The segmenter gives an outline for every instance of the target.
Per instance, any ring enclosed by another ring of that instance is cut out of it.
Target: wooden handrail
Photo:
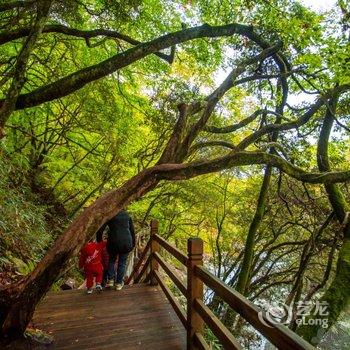
[[[150,263],[151,259],[151,255],[150,254],[147,258],[147,259],[142,269],[135,278],[135,280],[134,278],[135,283],[140,283],[138,282],[142,279],[141,278],[145,272]]]
[[[165,249],[173,256],[183,264],[186,266],[188,261],[188,257],[177,248],[171,245],[164,239],[158,235],[154,235],[154,237],[159,244]]]
[[[131,274],[128,278],[126,282],[124,283],[128,285],[132,280],[134,277],[138,272],[142,264],[145,259],[146,255],[150,248],[150,240],[149,240],[146,245],[140,257],[138,262],[134,268]]]
[[[211,350],[211,347],[209,347],[204,338],[202,334],[196,332],[193,337],[194,344],[197,348],[199,350]]]
[[[156,271],[154,273],[155,277],[173,308],[182,323],[185,327],[186,329],[187,321],[185,312],[182,307],[176,299],[172,292],[170,290],[165,284],[161,278],[159,273],[160,272]]]
[[[205,284],[213,290],[228,304],[256,329],[268,339],[277,347],[284,350],[315,350],[314,347],[289,329],[281,324],[271,323],[265,315],[265,313],[236,291],[226,285],[219,279],[213,275],[207,270],[201,266],[196,266],[195,270],[195,274],[202,279]],[[261,320],[262,317],[263,323]]]
[[[204,290],[203,289],[203,282],[196,276],[194,272],[194,267],[203,265],[203,241],[198,238],[189,238],[187,242],[188,259],[187,270],[187,339],[187,350],[195,350],[194,339],[194,334],[197,333],[203,334],[204,328],[204,324],[203,320],[195,308],[194,303],[196,299],[203,299]]]
[[[188,257],[157,234],[158,230],[158,223],[152,220],[151,229],[151,237],[141,257],[130,278],[136,274],[146,256],[147,252],[151,247],[151,251],[142,269],[135,279],[135,284],[139,281],[149,265],[152,267],[149,273],[151,284],[158,283],[187,331],[187,349],[210,350],[203,336],[203,320],[226,349],[243,349],[231,333],[203,302],[203,283],[209,287],[235,311],[273,344],[283,350],[316,350],[313,346],[289,329],[283,325],[272,322],[263,311],[252,303],[242,295],[228,286],[202,266],[203,242],[197,238],[189,238],[188,243]],[[159,246],[163,248],[187,267],[187,288],[168,263],[164,261],[159,252]],[[163,281],[158,270],[159,264],[165,272],[179,289],[187,297],[187,315],[173,294]]]
[[[195,299],[194,306],[197,311],[205,322],[213,332],[215,335],[221,342],[225,349],[232,350],[241,350],[242,348],[241,346],[234,337],[231,333],[219,319],[215,315],[200,299]]]
[[[159,253],[155,253],[154,256],[163,269],[182,293],[185,297],[187,294],[187,289],[185,285],[176,274],[177,273],[173,272],[169,264],[165,262],[162,258]]]
[[[157,235],[158,231],[158,221],[156,220],[151,220],[150,228],[151,256],[150,264],[151,268],[149,276],[150,278],[150,284],[153,286],[157,285],[157,280],[154,274],[158,269],[158,262],[154,258],[154,254],[160,250],[160,246],[155,237]]]

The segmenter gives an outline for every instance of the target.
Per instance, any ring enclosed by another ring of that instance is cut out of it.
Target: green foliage
[[[22,275],[29,273],[41,258],[53,239],[81,210],[107,191],[118,187],[137,173],[157,162],[177,120],[179,103],[204,102],[207,95],[217,87],[234,67],[261,51],[256,44],[240,35],[225,38],[192,40],[176,47],[174,61],[171,65],[155,55],[148,56],[101,79],[88,84],[66,97],[13,113],[7,122],[6,137],[2,140],[0,166],[0,269],[9,266]],[[318,13],[293,0],[205,0],[182,1],[99,0],[79,1],[57,0],[53,6],[48,24],[63,24],[79,30],[107,29],[120,32],[143,43],[167,33],[201,24],[220,25],[236,22],[254,26],[256,32],[270,47],[280,38],[283,42],[283,54],[290,62],[294,77],[288,76],[289,88],[288,106],[284,110],[283,121],[294,121],[301,117],[316,95],[325,92],[336,85],[350,82],[349,43],[345,1],[338,1],[342,11],[335,7],[324,13]],[[162,183],[150,193],[129,206],[138,230],[146,228],[151,217],[160,220],[160,234],[185,252],[187,237],[199,236],[205,241],[205,262],[215,274],[231,286],[235,286],[249,227],[253,217],[263,172],[261,165],[231,169],[186,181]],[[341,241],[339,225],[333,222],[315,242],[314,237],[331,210],[322,186],[305,186],[274,171],[263,217],[254,242],[256,247],[248,294],[249,299],[284,302],[294,286],[304,250],[311,256],[304,270],[299,298],[303,297],[323,280],[332,245],[336,243],[335,261]],[[132,44],[113,38],[95,37],[88,40],[59,33],[46,33],[41,35],[30,57],[23,93],[30,92],[77,71],[104,61],[129,48]],[[276,78],[249,81],[235,86],[220,101],[207,124],[223,128],[238,123],[259,109],[275,110],[280,92]],[[322,107],[306,125],[279,135],[277,152],[284,158],[308,171],[316,171],[317,140],[326,109]],[[349,94],[344,94],[339,101],[339,110],[329,149],[329,157],[333,170],[349,169]],[[272,113],[257,118],[237,132],[225,134],[200,133],[196,142],[224,141],[236,145],[259,128],[276,122],[276,115]],[[24,39],[18,39],[0,46],[1,99],[10,85],[13,66]],[[34,10],[18,10],[13,18],[0,12],[1,33],[28,26],[33,22]],[[228,152],[224,147],[204,147],[190,154],[186,161],[199,161],[221,156]],[[241,77],[248,77],[276,73],[276,65],[269,59],[263,63],[249,66]],[[236,315],[227,312],[227,306],[219,305],[215,311],[232,330]],[[271,140],[270,135],[256,140],[247,150],[267,150],[266,146]],[[255,344],[257,336],[244,326],[241,335],[249,344]],[[209,330],[206,335],[214,350],[220,348],[215,337]],[[199,119],[197,113],[187,120],[187,130]],[[68,272],[79,280],[80,274],[73,268]],[[348,200],[350,192],[344,184],[342,188]],[[60,211],[60,219],[55,221],[52,215]],[[181,272],[178,261],[170,262]],[[330,269],[330,280],[334,274],[334,263]],[[212,302],[209,290],[208,304]],[[323,284],[319,293],[328,286]]]
[[[2,159],[0,165],[0,219],[0,268],[2,269],[6,267],[13,266],[20,274],[25,275],[31,271],[44,254],[51,240],[50,230],[45,218],[45,212],[47,208],[43,205],[39,205],[36,198],[31,192],[30,187],[23,181],[22,168],[9,161]]]

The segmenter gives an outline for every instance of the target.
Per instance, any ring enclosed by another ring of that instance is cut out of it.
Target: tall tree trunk
[[[251,272],[252,268],[256,234],[263,219],[268,192],[271,180],[272,167],[268,164],[265,169],[263,181],[258,198],[257,207],[252,222],[251,222],[246,240],[244,255],[239,274],[236,290],[245,296],[250,283]],[[277,89],[276,93],[278,98],[278,102],[275,108],[276,116],[275,124],[281,124],[284,107],[286,103],[288,94],[288,85],[285,79],[280,79],[277,85]],[[276,143],[278,138],[278,131],[274,131],[271,136],[272,143]],[[269,153],[274,154],[275,150],[272,146]],[[266,115],[264,115],[263,120],[265,119]]]
[[[350,207],[345,198],[339,186],[335,184],[325,184],[325,188],[330,202],[336,217],[343,227],[343,243],[340,249],[334,279],[320,300],[321,304],[323,301],[328,307],[329,314],[323,315],[315,314],[315,308],[306,320],[305,325],[298,327],[297,332],[305,339],[315,345],[319,343],[325,333],[337,320],[340,314],[350,303],[350,228],[349,215]],[[331,170],[328,154],[328,149],[329,139],[334,120],[334,115],[337,103],[337,96],[330,101],[321,130],[318,144],[317,157],[319,170],[325,172]],[[316,319],[323,320],[326,324],[323,328],[320,321],[316,324]],[[313,318],[315,322],[307,322]]]
[[[53,0],[42,0],[37,2],[37,15],[33,26],[18,55],[16,64],[14,70],[11,84],[9,88],[4,101],[0,108],[0,140],[4,135],[4,127],[7,120],[15,108],[16,103],[25,82],[25,73],[30,54],[36,42],[38,37],[41,33],[47,19],[52,1]]]
[[[271,178],[272,166],[266,166],[263,181],[260,191],[256,209],[252,222],[251,222],[246,240],[243,259],[240,269],[240,271],[236,288],[237,291],[244,295],[246,294],[248,285],[249,284],[255,247],[255,242],[256,234],[263,219],[267,196]]]

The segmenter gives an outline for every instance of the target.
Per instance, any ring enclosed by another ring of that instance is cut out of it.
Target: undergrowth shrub
[[[36,263],[41,259],[51,240],[50,231],[45,220],[45,213],[46,209],[45,205],[38,203],[36,196],[31,192],[30,187],[24,176],[25,170],[8,160],[2,158],[0,161],[0,271],[7,269],[13,269],[19,274],[24,275],[32,271]]]

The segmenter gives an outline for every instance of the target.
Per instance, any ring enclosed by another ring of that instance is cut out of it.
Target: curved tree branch
[[[51,24],[45,26],[42,31],[42,33],[57,33],[84,39],[89,47],[91,46],[89,42],[90,39],[102,36],[105,38],[118,39],[128,43],[134,46],[141,44],[141,42],[129,36],[119,32],[113,30],[103,29],[83,30],[72,28],[59,24]],[[31,28],[29,27],[25,27],[14,30],[0,33],[0,45],[7,43],[12,41],[29,35]],[[171,64],[173,61],[175,53],[175,46],[172,46],[170,55],[168,55],[161,52],[155,52],[155,56],[156,55]]]
[[[212,92],[206,99],[206,105],[201,116],[195,124],[191,126],[191,127],[187,134],[184,138],[179,148],[179,152],[177,156],[176,161],[183,161],[188,154],[191,145],[200,131],[204,128],[207,122],[219,100],[223,97],[226,92],[231,89],[235,85],[237,77],[244,72],[249,65],[262,61],[271,56],[276,54],[276,53],[282,46],[282,42],[278,42],[275,46],[267,48],[258,54],[245,60],[236,66],[228,75],[221,85]]]
[[[21,0],[23,1],[15,1],[2,4],[0,4],[0,12],[2,12],[15,9],[16,8],[25,8],[33,5],[38,1],[34,0],[29,0],[25,1]]]
[[[350,224],[348,220],[349,210],[349,205],[340,187],[333,183],[326,183],[325,187],[329,201],[333,209],[335,215],[337,219],[342,226],[344,235],[342,245],[339,251],[336,270],[334,278],[332,282],[325,292],[321,299],[328,304],[329,314],[321,316],[327,319],[327,329],[329,329],[337,320],[341,312],[346,309],[350,302],[350,295],[348,286],[350,282]],[[334,117],[339,97],[336,93],[330,100],[323,122],[318,142],[317,153],[317,161],[318,167],[321,172],[329,173],[331,169],[328,152],[329,140],[334,122]],[[319,324],[313,323],[309,323],[298,327],[297,332],[309,341],[315,340],[315,343],[319,342],[320,338],[316,336],[321,328]],[[317,316],[311,312],[309,318]]]
[[[257,152],[242,151],[238,152],[234,151],[227,155],[210,160],[179,164],[165,164],[156,166],[152,168],[158,179],[177,180],[187,179],[201,175],[219,171],[238,166],[261,164],[269,165],[279,169],[288,175],[303,182],[312,183],[321,183],[325,184],[345,182],[350,181],[350,170],[331,172],[308,172],[299,167],[276,155],[265,152],[255,151]]]
[[[223,127],[207,126],[203,129],[204,131],[212,133],[216,133],[220,134],[229,133],[236,131],[245,126],[249,124],[256,119],[259,115],[264,114],[271,114],[276,115],[278,114],[274,111],[270,111],[265,109],[261,109],[256,111],[252,114],[246,118],[235,124],[228,126]]]
[[[167,164],[157,165],[141,172],[126,182],[119,188],[108,192],[99,198],[74,220],[64,233],[60,236],[31,274],[27,276],[17,284],[0,288],[0,306],[5,303],[11,307],[3,307],[4,313],[0,320],[2,333],[15,336],[24,332],[34,312],[35,306],[65,268],[69,260],[83,244],[87,238],[92,236],[103,224],[117,213],[123,206],[144,195],[157,186],[160,180],[165,179],[177,180],[191,178],[199,175],[217,171],[234,166],[265,163],[279,168],[288,174],[302,181],[314,183],[326,183],[346,181],[350,180],[350,171],[321,173],[308,173],[275,155],[262,152],[236,152],[223,157],[208,161],[185,164]]]
[[[214,140],[216,141],[199,142],[195,144],[191,147],[189,152],[190,154],[194,152],[199,149],[207,147],[211,147],[218,146],[228,148],[234,150],[236,149],[236,146],[229,142],[220,140]]]
[[[337,94],[340,94],[350,90],[350,84],[344,84],[333,89],[318,98],[318,99],[304,114],[294,121],[286,123],[278,124],[269,124],[263,127],[255,132],[251,134],[240,142],[237,146],[238,149],[242,150],[250,145],[263,136],[276,131],[284,131],[288,130],[295,129],[307,123],[312,117],[316,113],[327,103],[327,99]]]
[[[91,82],[99,79],[133,63],[149,55],[169,47],[198,38],[207,38],[228,37],[237,34],[248,38],[264,49],[268,49],[271,45],[264,40],[255,32],[254,27],[235,23],[221,26],[211,26],[206,24],[199,26],[167,34],[150,41],[140,44],[99,63],[77,71],[50,84],[41,87],[29,93],[20,95],[16,104],[16,109],[22,109],[35,106],[45,102],[66,96],[79,89]],[[284,58],[280,53],[272,55],[278,66],[283,67],[289,66]],[[0,100],[0,108],[4,101]]]

